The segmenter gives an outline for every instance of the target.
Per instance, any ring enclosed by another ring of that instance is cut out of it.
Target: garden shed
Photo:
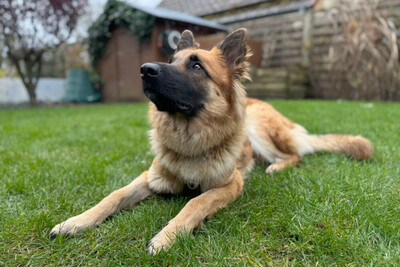
[[[146,62],[153,61],[167,61],[170,54],[173,50],[173,44],[179,37],[179,33],[186,29],[190,30],[197,36],[206,36],[225,33],[229,30],[223,25],[190,15],[162,8],[152,8],[140,6],[131,1],[121,1],[109,0],[103,13],[89,29],[89,51],[95,67],[102,80],[102,101],[107,102],[140,101],[147,100],[142,92],[142,84],[139,71],[141,65]],[[207,37],[202,42],[207,42]]]

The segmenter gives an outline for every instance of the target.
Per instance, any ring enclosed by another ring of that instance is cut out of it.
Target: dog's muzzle
[[[140,71],[141,77],[142,79],[143,91],[147,98],[154,103],[159,111],[164,111],[173,114],[178,112],[188,116],[194,116],[198,111],[204,107],[202,102],[204,98],[203,91],[190,77],[186,72],[182,72],[175,66],[163,63],[146,63],[141,66]]]

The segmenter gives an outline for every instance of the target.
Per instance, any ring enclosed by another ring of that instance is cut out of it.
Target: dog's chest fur
[[[153,149],[160,161],[161,165],[185,184],[200,185],[202,189],[220,186],[229,182],[232,175],[236,167],[236,163],[243,152],[244,134],[244,126],[220,121],[214,121],[204,124],[204,120],[190,119],[179,117],[157,112],[151,118],[158,121],[157,127],[150,131],[150,135]]]

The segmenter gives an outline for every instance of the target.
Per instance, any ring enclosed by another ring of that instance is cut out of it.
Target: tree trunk
[[[31,84],[27,85],[26,84],[26,88],[28,92],[29,98],[29,102],[31,106],[36,106],[38,104],[37,101],[35,87],[35,85]]]
[[[19,57],[9,52],[8,55],[11,60],[16,67],[19,75],[28,93],[29,97],[29,101],[30,105],[35,106],[37,105],[36,91],[36,86],[41,73],[42,61],[42,57],[43,51],[36,52],[31,49],[28,53],[22,54],[22,58]]]

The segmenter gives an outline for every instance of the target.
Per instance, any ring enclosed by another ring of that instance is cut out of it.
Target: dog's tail
[[[307,138],[308,144],[313,148],[313,152],[315,153],[324,151],[338,153],[342,153],[348,156],[359,160],[363,160],[372,158],[374,153],[374,149],[372,143],[367,139],[361,136],[356,136],[337,134],[324,134],[322,135],[308,135]]]

